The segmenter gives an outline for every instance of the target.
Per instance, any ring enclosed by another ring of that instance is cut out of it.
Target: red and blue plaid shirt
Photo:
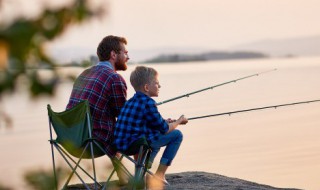
[[[77,104],[82,100],[88,100],[90,106],[90,110],[92,118],[93,126],[93,136],[97,139],[103,144],[106,151],[112,158],[115,154],[115,150],[112,148],[113,138],[113,132],[116,120],[116,118],[119,114],[122,107],[126,101],[127,92],[127,88],[125,80],[115,71],[109,62],[100,62],[99,64],[83,71],[80,75],[76,80],[74,84],[72,92],[67,107],[68,110]]]
[[[146,95],[140,92],[136,92],[134,96],[126,102],[121,111],[118,117],[114,131],[114,143],[118,151],[126,151],[131,144],[135,141],[144,136],[145,136],[148,142],[151,143],[158,140],[160,135],[166,133],[169,129],[168,123],[163,119],[159,112],[157,108],[156,103],[153,99]]]

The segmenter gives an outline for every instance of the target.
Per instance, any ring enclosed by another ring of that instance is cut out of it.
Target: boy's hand
[[[184,125],[188,123],[188,119],[183,115],[182,114],[178,120],[179,124],[180,124]]]
[[[177,121],[174,119],[169,118],[165,121],[167,121],[167,123],[172,123]]]

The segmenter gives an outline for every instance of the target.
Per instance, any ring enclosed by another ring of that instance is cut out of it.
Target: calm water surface
[[[180,128],[184,135],[184,142],[171,168],[169,168],[169,173],[189,171],[205,171],[252,181],[278,187],[291,187],[315,190],[320,188],[319,180],[320,170],[320,103],[314,103],[259,111],[195,120]],[[185,98],[161,105],[159,109],[165,118],[176,118],[182,114],[191,117],[265,106],[310,100],[320,99],[320,57],[310,58],[277,59],[210,62],[202,62],[175,64],[150,65],[159,71],[161,84],[160,95],[156,100],[161,101],[196,90],[253,74],[276,68],[277,71],[233,83]],[[46,97],[32,101],[29,97],[22,92],[3,98],[2,106],[11,116],[14,120],[14,128],[10,130],[0,129],[0,172],[0,182],[22,190],[22,175],[24,171],[43,168],[50,169],[51,165],[50,149],[48,141],[49,136],[46,105],[50,103],[56,111],[62,111],[67,103],[72,83],[63,83],[59,88],[55,97],[51,99]],[[125,79],[129,82],[129,74],[136,66],[129,66],[128,72],[121,72]],[[128,97],[132,96],[134,91],[128,82]],[[71,69],[72,72],[79,73],[83,69]]]

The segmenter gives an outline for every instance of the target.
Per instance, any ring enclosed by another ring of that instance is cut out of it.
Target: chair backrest
[[[55,112],[52,110],[50,105],[47,106],[49,118],[51,125],[56,133],[57,137],[55,141],[63,146],[70,154],[74,156],[79,157],[88,139],[92,138],[91,134],[92,134],[89,104],[86,100],[78,103],[77,105],[70,109],[62,112]]]

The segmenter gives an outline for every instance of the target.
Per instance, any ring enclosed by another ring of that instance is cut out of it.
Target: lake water
[[[320,189],[319,177],[320,173],[320,102],[237,114],[189,121],[187,125],[179,127],[184,135],[184,140],[180,150],[168,173],[172,173],[188,171],[205,171],[247,180],[278,187],[291,187],[314,190]],[[174,64],[148,65],[157,69],[160,74],[159,78],[161,85],[160,94],[156,101],[160,101],[210,86],[253,74],[276,68],[277,71],[272,72],[226,85],[185,98],[161,105],[158,108],[165,118],[176,118],[182,114],[191,117],[280,104],[310,100],[320,99],[320,57],[307,58],[265,59],[233,61],[199,62]],[[14,119],[14,127],[10,130],[0,127],[0,183],[20,189],[24,189],[22,175],[26,170],[41,169],[51,169],[50,147],[48,141],[49,137],[46,105],[50,103],[55,111],[63,111],[72,88],[72,83],[62,83],[58,89],[55,98],[43,98],[32,100],[23,92],[19,92],[13,95],[3,97],[1,104],[3,109]],[[129,73],[134,69],[135,65],[130,65],[127,72],[120,72],[128,82],[128,97],[132,96],[134,92],[129,83]],[[63,72],[71,72],[80,73],[82,69],[64,69]]]

